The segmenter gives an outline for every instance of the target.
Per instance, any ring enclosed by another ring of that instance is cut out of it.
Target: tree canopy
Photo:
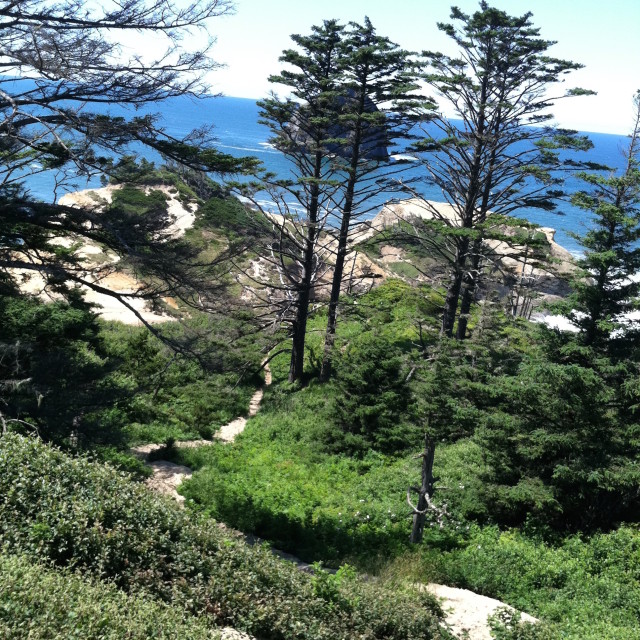
[[[637,329],[628,314],[636,308],[640,285],[636,275],[640,268],[640,249],[637,244],[640,239],[640,91],[634,97],[635,115],[628,146],[623,152],[624,166],[620,173],[580,173],[585,188],[572,195],[572,203],[592,214],[592,229],[579,239],[586,252],[578,262],[581,270],[574,283],[574,293],[564,304],[566,314],[581,331],[582,340],[586,345],[598,348],[614,347],[623,355],[628,355],[628,346],[637,339]]]
[[[339,63],[344,29],[336,20],[330,20],[313,28],[309,36],[293,35],[292,39],[299,48],[284,50],[280,60],[291,66],[269,80],[289,87],[294,97],[282,99],[274,95],[260,103],[262,121],[269,127],[272,134],[271,142],[291,161],[293,177],[288,180],[269,175],[258,187],[268,190],[283,217],[280,221],[270,217],[278,232],[276,264],[281,276],[279,316],[281,320],[291,322],[292,346],[289,380],[300,380],[303,375],[306,330],[310,307],[318,281],[324,270],[328,250],[320,237],[335,202],[338,180],[338,170],[332,159],[335,149],[333,145],[336,101],[341,96]],[[293,261],[298,268],[288,268],[286,260]],[[301,212],[296,211],[296,205],[301,206]]]
[[[456,57],[428,51],[423,54],[431,67],[424,77],[461,122],[442,116],[433,119],[431,128],[413,147],[420,154],[425,153],[424,165],[427,179],[440,188],[443,198],[453,208],[454,218],[443,216],[436,206],[425,200],[424,207],[437,223],[438,244],[445,238],[447,249],[435,248],[450,259],[450,275],[442,321],[442,332],[451,337],[458,318],[457,336],[466,337],[467,318],[488,252],[484,239],[493,237],[508,241],[504,217],[527,208],[553,209],[557,198],[561,196],[562,172],[576,167],[576,161],[561,158],[559,150],[586,150],[592,146],[588,138],[573,131],[554,128],[550,110],[557,99],[591,93],[581,89],[571,89],[554,96],[550,91],[570,72],[580,68],[580,64],[551,57],[546,52],[555,43],[540,37],[540,30],[532,25],[531,12],[515,17],[482,1],[478,11],[469,15],[454,7],[451,14],[452,23],[439,23],[438,28],[452,39],[458,50]]]
[[[209,132],[198,132],[179,141],[166,133],[156,115],[136,115],[135,109],[167,98],[185,95],[196,97],[204,93],[202,74],[215,66],[204,50],[190,50],[185,36],[194,29],[204,29],[210,20],[232,9],[226,0],[199,1],[177,8],[165,0],[132,0],[89,5],[75,0],[46,3],[30,0],[18,0],[0,4],[0,37],[3,43],[2,72],[0,79],[0,187],[2,242],[0,249],[0,268],[3,285],[11,288],[27,274],[37,272],[58,294],[80,284],[109,293],[93,277],[78,248],[87,241],[103,245],[120,257],[129,256],[136,264],[162,279],[171,273],[161,255],[169,255],[174,268],[172,280],[175,286],[182,275],[187,276],[185,248],[176,241],[168,241],[166,231],[173,221],[164,206],[156,207],[140,225],[128,216],[109,215],[84,208],[73,208],[55,203],[61,190],[92,174],[108,174],[134,143],[155,149],[166,157],[198,170],[236,172],[255,165],[254,161],[232,158],[216,151]],[[119,44],[118,33],[162,34],[165,45],[156,57],[130,53]],[[49,203],[33,197],[24,186],[30,177],[46,172],[54,184]],[[115,105],[133,112],[115,116],[99,105]]]

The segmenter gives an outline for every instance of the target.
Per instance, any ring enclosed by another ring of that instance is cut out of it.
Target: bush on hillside
[[[238,200],[233,198],[212,197],[200,207],[196,224],[196,228],[211,228],[222,232],[232,240],[241,237],[256,237],[270,232],[270,225],[265,217],[252,211]]]
[[[336,418],[342,430],[342,434],[333,434],[336,450],[361,453],[371,449],[386,453],[392,453],[412,447],[420,440],[420,429],[410,422],[409,414],[413,400],[408,380],[409,369],[403,360],[402,352],[376,333],[368,332],[350,342],[345,351],[335,363],[338,392],[336,396]]]
[[[69,571],[56,571],[18,556],[0,555],[0,636],[5,640],[50,640],[59,638],[67,640],[75,638],[85,640],[146,640],[150,638],[166,640],[214,640],[221,635],[204,619],[199,619],[167,604],[152,601],[142,595],[128,595],[111,585],[88,581]]]
[[[622,527],[613,532],[597,534],[590,538],[576,535],[559,540],[554,544],[546,543],[537,537],[517,530],[501,531],[496,527],[472,527],[464,547],[448,551],[422,550],[428,554],[427,565],[440,566],[442,573],[450,583],[504,601],[519,610],[528,612],[545,621],[551,630],[550,637],[577,640],[640,640],[638,621],[640,613],[640,531],[634,527]],[[531,628],[516,629],[506,620],[513,633],[496,636],[504,640],[537,638],[526,634]],[[415,557],[411,566],[420,565]]]
[[[337,586],[339,598],[317,589],[311,577],[275,558],[264,548],[252,548],[223,534],[213,521],[194,524],[176,505],[154,496],[118,472],[80,458],[72,458],[35,440],[10,434],[0,439],[0,493],[5,497],[0,504],[0,537],[6,550],[54,565],[78,570],[95,579],[109,580],[130,593],[141,592],[195,614],[206,613],[214,623],[242,629],[265,640],[346,640],[354,637],[411,640],[443,637],[437,626],[437,606],[433,598],[425,595],[395,593],[347,578]]]
[[[95,315],[79,295],[70,295],[71,303],[61,301],[45,304],[36,299],[24,297],[0,296],[0,386],[3,398],[2,413],[6,419],[24,421],[10,423],[11,427],[33,430],[24,423],[32,424],[43,438],[63,442],[68,440],[73,432],[78,440],[94,427],[96,412],[102,408],[116,406],[123,396],[122,390],[109,379],[113,367],[106,355],[105,346],[100,333],[100,325]]]

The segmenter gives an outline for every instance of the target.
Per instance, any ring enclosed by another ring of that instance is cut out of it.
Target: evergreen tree
[[[629,355],[628,347],[636,343],[637,325],[624,315],[637,308],[640,285],[637,275],[640,270],[640,172],[640,90],[634,97],[635,117],[629,144],[624,153],[624,168],[618,175],[588,174],[579,174],[589,187],[573,195],[572,202],[592,214],[592,229],[579,239],[585,250],[585,256],[577,262],[582,270],[575,280],[573,294],[564,304],[566,314],[580,330],[583,344],[596,348],[616,349],[625,357]]]
[[[372,198],[380,193],[398,190],[398,175],[405,167],[400,163],[390,163],[388,154],[372,153],[372,149],[383,148],[388,149],[401,140],[411,138],[410,129],[419,121],[429,117],[433,104],[417,93],[417,68],[409,53],[387,38],[378,35],[369,18],[365,18],[364,24],[351,23],[344,39],[341,63],[343,95],[338,117],[341,151],[339,156],[344,174],[340,194],[340,200],[334,210],[337,219],[335,261],[328,312],[328,317],[321,377],[326,380],[331,372],[331,356],[337,324],[338,305],[343,284],[345,260],[351,231],[355,222],[372,209]]]
[[[486,466],[480,477],[485,486],[478,498],[497,521],[511,525],[521,525],[528,517],[532,523],[550,525],[557,529],[590,530],[610,527],[622,520],[636,522],[640,514],[637,423],[638,383],[637,365],[632,362],[612,363],[609,358],[601,357],[584,364],[569,361],[572,346],[564,341],[556,352],[563,360],[554,363],[554,353],[546,352],[532,355],[521,364],[517,375],[495,377],[487,386],[484,401],[484,416],[479,419],[474,439],[482,448]]]
[[[490,237],[510,241],[504,231],[505,217],[521,209],[533,207],[551,210],[560,194],[558,172],[576,164],[559,158],[559,149],[587,150],[591,145],[587,138],[579,136],[574,131],[560,130],[546,124],[552,117],[548,110],[556,99],[548,95],[549,86],[562,82],[564,75],[582,66],[576,63],[549,57],[546,52],[554,43],[539,37],[539,29],[532,26],[530,13],[515,18],[482,2],[479,11],[469,16],[454,6],[450,17],[458,24],[438,24],[439,28],[458,46],[458,58],[425,51],[431,69],[425,78],[462,123],[438,116],[422,141],[415,145],[415,151],[428,153],[424,163],[428,179],[440,188],[443,196],[453,209],[453,217],[444,216],[435,205],[425,200],[424,207],[438,223],[436,243],[441,244],[444,236],[450,261],[450,276],[442,319],[442,333],[451,337],[458,317],[457,338],[466,338],[467,317],[489,249],[484,240]],[[561,97],[581,95],[589,92],[574,88]]]
[[[287,180],[268,174],[259,184],[237,185],[268,217],[277,235],[261,255],[277,268],[281,283],[268,287],[275,293],[268,302],[278,310],[279,320],[291,323],[292,347],[289,380],[299,380],[303,374],[305,335],[310,306],[321,275],[334,263],[323,374],[329,376],[331,350],[337,319],[337,307],[344,279],[344,266],[350,234],[355,221],[373,208],[371,197],[393,188],[392,181],[405,166],[401,163],[390,163],[389,150],[394,141],[406,135],[413,119],[409,112],[422,104],[419,96],[411,94],[416,88],[408,53],[377,33],[367,18],[363,26],[353,23],[346,28],[331,20],[313,28],[310,36],[291,36],[298,49],[285,50],[281,59],[293,68],[271,78],[272,82],[289,87],[295,99],[281,99],[274,95],[260,103],[263,122],[271,128],[273,145],[285,154],[293,165],[293,177]],[[267,190],[280,216],[272,216],[255,194]]]
[[[306,329],[310,305],[319,276],[322,272],[325,249],[320,244],[320,232],[325,228],[328,212],[332,208],[336,187],[336,165],[332,162],[336,104],[340,95],[339,61],[344,28],[335,20],[327,20],[320,26],[314,26],[310,36],[291,35],[298,49],[286,49],[280,59],[294,69],[269,78],[270,82],[287,86],[295,98],[282,99],[274,95],[260,102],[262,122],[270,128],[272,135],[270,142],[290,160],[294,177],[284,180],[268,174],[260,185],[244,186],[243,193],[248,196],[252,188],[267,190],[276,204],[281,219],[267,214],[277,233],[277,238],[262,255],[277,267],[281,277],[281,286],[275,286],[281,298],[279,314],[280,320],[291,323],[292,345],[289,378],[291,383],[303,377]]]
[[[70,303],[59,301],[46,304],[30,298],[0,295],[0,418],[2,433],[12,430],[38,435],[45,439],[64,439],[73,434],[76,440],[97,408],[108,405],[114,412],[123,395],[122,390],[106,378],[113,367],[106,356],[97,317],[79,297],[72,295]]]

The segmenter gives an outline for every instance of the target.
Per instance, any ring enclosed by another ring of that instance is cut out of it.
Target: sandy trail
[[[460,639],[479,640],[493,640],[487,621],[488,617],[494,614],[498,608],[511,607],[500,601],[466,590],[432,583],[422,587],[438,598],[445,614],[446,621],[454,634]],[[525,613],[521,613],[521,621],[536,623],[537,619]]]
[[[445,613],[446,622],[452,632],[461,640],[488,640],[492,638],[487,620],[498,608],[508,606],[500,601],[465,590],[437,584],[430,584],[419,588],[427,590],[438,598]],[[177,488],[185,478],[192,476],[192,470],[185,466],[162,460],[147,462],[153,470],[153,476],[146,481],[147,486],[154,491],[172,497],[181,505],[185,498],[177,492]],[[226,442],[233,442],[236,436],[245,429],[247,418],[239,417],[221,428],[216,434],[216,439]],[[255,416],[260,408],[265,387],[260,387],[252,396],[249,407],[249,417]],[[164,445],[156,444],[136,446],[132,451],[145,459],[150,453],[162,449]],[[310,566],[292,555],[273,549],[275,554],[295,564],[304,571],[311,571]],[[177,441],[174,446],[181,448],[191,448],[210,445],[211,441],[205,440]],[[243,538],[249,544],[262,543],[259,538],[234,531],[221,524],[223,528]],[[272,382],[271,370],[265,365],[265,386],[269,386]],[[531,622],[538,622],[531,616],[523,612],[521,620]],[[229,639],[242,636],[228,635]],[[232,635],[232,629],[227,630]]]
[[[234,441],[236,436],[244,430],[248,419],[244,417],[239,417],[226,425],[222,426],[215,435],[215,438],[229,443]],[[248,417],[252,417],[256,415],[260,408],[264,392],[263,387],[260,387],[253,395],[250,401],[249,408]],[[269,386],[272,381],[271,372],[267,363],[265,366],[265,386]]]
[[[153,474],[146,482],[147,486],[155,492],[173,497],[181,505],[185,498],[178,493],[177,488],[184,479],[192,476],[192,470],[188,467],[164,460],[148,461],[149,455],[164,448],[164,444],[147,444],[131,448],[131,452],[143,459],[147,460],[147,464],[151,467]],[[239,417],[221,427],[213,438],[231,444],[244,429],[247,423],[247,418]],[[268,363],[264,365],[265,376],[264,386],[255,391],[249,403],[248,418],[256,415],[260,409],[264,393],[264,387],[272,384],[272,376]],[[192,448],[211,445],[212,441],[199,439],[188,441],[180,441],[173,444],[177,448]]]

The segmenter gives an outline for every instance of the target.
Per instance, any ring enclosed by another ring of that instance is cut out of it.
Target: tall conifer
[[[386,38],[378,36],[368,17],[363,25],[352,23],[346,28],[331,20],[313,28],[310,36],[291,36],[298,48],[284,51],[281,58],[290,68],[269,79],[290,89],[292,97],[283,99],[274,95],[260,103],[262,120],[272,130],[271,142],[293,163],[292,177],[285,179],[268,174],[258,188],[268,190],[281,218],[265,212],[276,229],[278,237],[267,250],[266,257],[279,270],[281,283],[271,288],[280,292],[279,319],[291,324],[292,347],[289,380],[299,380],[303,374],[305,335],[310,306],[320,277],[326,270],[329,262],[334,262],[325,353],[322,370],[324,378],[329,376],[331,350],[337,322],[337,308],[344,278],[344,267],[350,235],[355,222],[376,206],[374,196],[398,188],[394,179],[406,166],[401,162],[393,162],[389,155],[396,140],[406,136],[415,118],[423,117],[425,103],[416,95],[415,70],[409,54]]]
[[[597,348],[625,345],[637,338],[637,325],[624,315],[637,308],[640,285],[637,275],[640,270],[640,143],[640,90],[634,97],[635,114],[629,145],[624,152],[624,168],[619,174],[585,173],[578,174],[586,183],[587,188],[573,195],[573,203],[592,214],[592,229],[579,239],[586,253],[578,263],[582,270],[580,276],[574,281],[574,293],[567,302],[568,316],[581,331],[581,339],[584,344]]]
[[[388,38],[378,35],[369,18],[365,18],[364,24],[351,23],[344,39],[341,62],[343,90],[346,98],[341,105],[339,118],[344,178],[341,189],[341,198],[334,211],[337,218],[337,241],[321,377],[326,380],[331,373],[331,356],[337,324],[338,305],[343,283],[345,258],[347,254],[349,238],[353,225],[372,209],[372,197],[398,188],[398,177],[404,167],[401,163],[395,163],[385,154],[370,153],[378,147],[391,149],[402,140],[412,138],[411,129],[418,121],[429,118],[434,105],[418,94],[417,67],[410,52],[402,49]]]
[[[291,323],[292,344],[289,381],[299,380],[303,374],[305,339],[310,303],[322,264],[320,257],[324,250],[318,245],[320,231],[324,228],[335,190],[334,176],[336,169],[330,161],[332,128],[335,124],[335,105],[339,95],[339,60],[344,27],[335,20],[327,20],[320,26],[314,26],[310,36],[292,35],[292,39],[298,48],[285,50],[279,60],[290,66],[278,75],[270,77],[271,82],[287,86],[293,97],[280,98],[274,94],[269,98],[260,102],[262,122],[270,128],[272,134],[271,143],[288,158],[292,165],[293,176],[286,180],[269,175],[261,186],[270,192],[283,218],[278,220],[271,216],[279,236],[275,260],[281,274],[284,303],[281,307],[281,319]],[[286,264],[287,259],[295,264],[295,270]],[[291,206],[291,201],[300,206]]]
[[[438,24],[439,28],[453,40],[458,50],[457,58],[433,52],[424,52],[431,68],[425,79],[437,92],[456,121],[442,115],[434,120],[434,127],[414,148],[419,152],[428,152],[424,164],[428,180],[440,188],[444,199],[453,207],[454,217],[446,217],[430,202],[423,205],[441,225],[436,242],[440,244],[444,236],[451,257],[450,274],[442,320],[442,333],[451,337],[458,316],[458,338],[466,338],[467,317],[489,248],[484,240],[493,236],[504,240],[504,216],[532,207],[552,210],[560,193],[559,171],[576,165],[559,157],[560,149],[587,150],[591,145],[587,138],[549,125],[552,116],[548,110],[557,98],[591,93],[580,89],[569,90],[563,96],[551,97],[548,92],[551,86],[561,82],[566,74],[582,66],[576,63],[549,57],[546,51],[555,43],[539,37],[539,29],[532,26],[530,13],[515,18],[483,1],[480,10],[469,16],[453,6],[451,16],[456,24]]]

